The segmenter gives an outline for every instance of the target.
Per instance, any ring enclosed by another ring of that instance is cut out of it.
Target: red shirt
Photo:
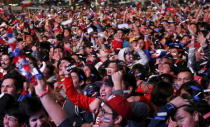
[[[82,94],[78,93],[73,84],[72,79],[73,78],[67,77],[69,78],[65,78],[63,82],[63,83],[65,86],[66,90],[66,94],[68,98],[71,102],[79,107],[84,109],[90,111],[89,108],[89,104],[96,98],[92,97],[88,97]]]

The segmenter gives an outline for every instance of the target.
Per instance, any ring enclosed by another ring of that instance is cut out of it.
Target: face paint
[[[112,120],[110,118],[106,117],[104,117],[103,120],[103,122],[107,123],[111,123]]]

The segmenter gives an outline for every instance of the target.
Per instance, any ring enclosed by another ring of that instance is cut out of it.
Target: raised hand
[[[189,29],[190,34],[195,35],[196,33],[196,29],[194,29],[192,25],[187,25],[188,31]]]
[[[100,105],[102,101],[98,98],[97,98],[89,104],[89,108],[92,113],[97,114],[99,111]]]
[[[202,45],[200,46],[205,46],[206,44],[206,39],[203,34],[202,32],[199,32],[197,37],[197,41]]]
[[[110,76],[112,76],[112,80],[114,84],[114,89],[117,90],[121,90],[122,88],[122,80],[123,72],[121,71],[117,71],[119,72],[115,72],[115,73]]]

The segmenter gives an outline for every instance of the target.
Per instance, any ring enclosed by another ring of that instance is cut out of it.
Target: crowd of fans
[[[65,8],[52,8],[44,10],[17,12],[0,9],[0,77],[1,83],[0,106],[0,126],[9,127],[50,127],[54,126],[63,127],[113,127],[200,127],[206,127],[210,126],[210,40],[209,24],[210,22],[210,5],[204,1],[182,1],[174,3],[168,0],[160,1],[148,1],[144,4],[137,2],[112,6],[106,1],[99,1],[98,5],[94,7],[87,4]]]

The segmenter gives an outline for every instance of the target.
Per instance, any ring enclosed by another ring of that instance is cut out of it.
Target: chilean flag
[[[32,5],[32,1],[30,0],[23,0],[21,3],[22,8],[23,7],[27,7]]]

